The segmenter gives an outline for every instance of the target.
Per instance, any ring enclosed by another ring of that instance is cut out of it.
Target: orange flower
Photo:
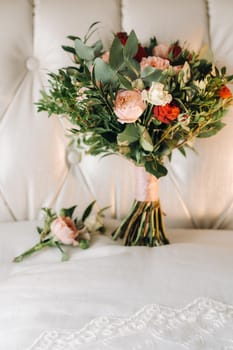
[[[232,94],[229,88],[225,85],[221,87],[219,91],[219,96],[224,99],[229,98],[233,97],[232,96]]]
[[[168,124],[177,118],[180,113],[180,111],[179,107],[173,104],[167,104],[163,106],[155,106],[153,110],[154,115],[156,119],[157,119],[163,123]]]

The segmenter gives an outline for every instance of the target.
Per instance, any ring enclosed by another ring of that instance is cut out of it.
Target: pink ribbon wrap
[[[146,171],[144,167],[141,167],[137,166],[136,169],[136,200],[139,201],[143,201],[150,202],[157,201],[159,200],[158,185],[158,179],[154,176]]]

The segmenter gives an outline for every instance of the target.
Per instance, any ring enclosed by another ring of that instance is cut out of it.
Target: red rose
[[[178,42],[176,42],[172,44],[169,48],[168,54],[174,59],[175,59],[179,56],[182,51],[182,49],[179,45]]]
[[[116,35],[120,40],[123,45],[125,45],[128,38],[128,34],[125,32],[118,32]]]
[[[221,87],[219,91],[219,95],[222,99],[231,98],[232,96],[232,94],[230,90],[227,86],[225,86],[225,85]]]
[[[143,57],[147,57],[147,54],[144,47],[142,47],[139,43],[138,48],[138,50],[136,55],[134,57],[135,60],[139,62],[141,62],[141,61]]]
[[[174,103],[172,104],[167,104],[163,106],[155,106],[153,110],[153,113],[156,119],[157,119],[163,123],[168,124],[170,123],[177,118],[180,113],[180,110],[178,106],[177,107]]]
[[[138,50],[135,56],[134,57],[135,60],[139,62],[141,62],[141,61],[143,57],[147,57],[147,54],[145,48],[140,45],[142,44],[138,44]],[[128,37],[128,34],[125,32],[119,32],[116,34],[117,36],[120,40],[123,45],[125,45],[127,41]]]

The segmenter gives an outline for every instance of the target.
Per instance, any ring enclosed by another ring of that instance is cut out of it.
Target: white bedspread
[[[164,306],[169,309],[181,309],[198,301],[212,300],[228,305],[227,311],[232,317],[233,293],[233,231],[187,230],[169,230],[170,245],[157,248],[135,247],[122,247],[119,242],[113,242],[110,238],[103,236],[94,236],[91,248],[85,251],[75,248],[69,248],[70,258],[69,262],[60,263],[60,252],[56,249],[44,250],[20,263],[11,263],[12,258],[37,242],[36,222],[20,222],[0,224],[0,350],[28,350],[43,333],[51,336],[52,329],[58,332],[72,332],[81,329],[93,319],[113,319],[128,320],[140,310],[144,310],[146,305],[153,304],[160,308]],[[162,347],[151,345],[149,339],[144,347],[131,346],[132,338],[128,336],[114,345],[108,345],[106,349],[166,349]],[[219,343],[219,349],[233,349],[233,328],[231,340],[228,329],[224,329],[228,337],[226,346]],[[212,347],[189,347],[185,349],[218,349],[216,344]],[[61,347],[49,346],[49,350],[68,350]],[[109,232],[114,224],[113,220],[109,225]],[[170,344],[167,349],[178,349]],[[204,318],[211,320],[208,312]],[[87,347],[77,347],[77,349],[90,349]]]

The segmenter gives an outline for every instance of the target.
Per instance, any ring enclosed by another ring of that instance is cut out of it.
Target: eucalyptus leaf
[[[132,143],[138,141],[140,138],[140,133],[138,127],[134,124],[128,124],[122,133],[118,134],[117,139],[117,143],[122,146],[127,146]]]
[[[94,62],[94,67],[95,79],[98,81],[105,83],[116,82],[117,80],[117,76],[115,71],[111,68],[109,64],[105,63],[102,59],[98,58],[96,58]]]
[[[101,40],[97,40],[99,41],[96,41],[94,45],[92,45],[92,47],[94,51],[95,56],[96,56],[100,55],[102,50],[103,50],[103,45]]]
[[[94,50],[95,52],[94,48],[88,46],[83,43],[81,39],[76,39],[75,42],[75,50],[77,55],[82,59],[89,61],[93,60],[95,57]]]
[[[132,88],[132,84],[130,79],[125,77],[124,75],[118,74],[118,77],[121,84],[123,88],[128,89],[126,90],[131,90]]]
[[[145,167],[146,171],[150,173],[156,177],[159,178],[166,175],[167,173],[167,169],[162,164],[155,160],[154,160],[150,162],[145,162]]]
[[[151,67],[145,67],[141,74],[142,79],[147,82],[149,83],[155,81],[155,82],[159,82],[165,79],[165,76],[163,76],[163,72],[162,70]]]
[[[120,40],[116,35],[111,46],[110,51],[110,55],[109,62],[111,67],[116,70],[123,65],[124,61],[123,50],[123,46]]]
[[[132,30],[126,42],[126,44],[123,49],[124,56],[128,58],[131,58],[135,56],[138,50],[138,40],[136,35],[134,31]]]
[[[153,143],[151,138],[147,130],[144,126],[138,125],[137,126],[139,130],[140,136],[140,144],[142,148],[146,151],[152,152],[153,150]]]
[[[146,138],[141,136],[140,139],[140,144],[142,148],[146,151],[151,152],[153,151],[153,146]]]
[[[153,73],[154,73],[155,69],[155,68],[151,66],[148,66],[144,68],[141,73],[141,77],[144,78]]]
[[[125,58],[125,60],[124,61],[127,68],[128,72],[127,72],[130,77],[134,80],[138,78],[140,74],[140,67],[139,63],[135,60],[131,58]]]

